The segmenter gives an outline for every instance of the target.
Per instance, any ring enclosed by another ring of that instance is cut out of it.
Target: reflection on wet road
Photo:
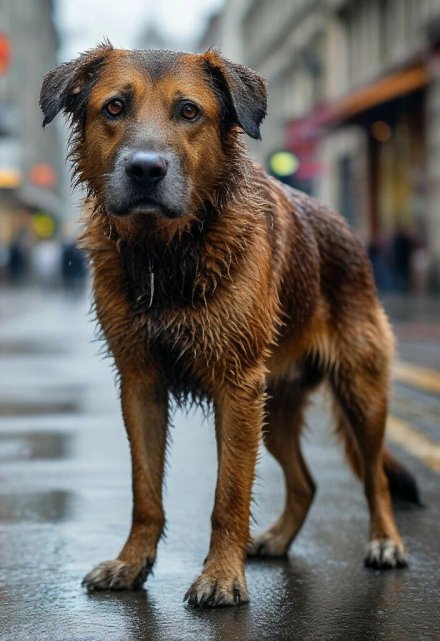
[[[18,314],[6,314],[0,321],[0,515],[0,641],[95,641],[268,640],[331,641],[434,641],[440,628],[438,563],[440,547],[439,475],[403,449],[394,450],[418,477],[427,509],[398,508],[398,522],[410,551],[411,565],[407,570],[380,574],[361,567],[368,526],[366,507],[360,486],[354,481],[330,435],[326,405],[318,398],[308,415],[312,429],[305,436],[306,455],[318,484],[318,495],[305,526],[285,561],[248,562],[247,572],[251,604],[235,610],[193,611],[181,602],[186,589],[199,570],[207,550],[216,471],[216,450],[212,424],[196,414],[175,414],[166,496],[167,538],[160,543],[158,563],[143,592],[88,595],[80,586],[81,578],[96,562],[116,556],[128,531],[131,507],[128,447],[122,426],[113,374],[108,363],[96,356],[92,325],[86,321],[87,302],[72,302],[59,297],[34,293]],[[254,516],[262,528],[281,510],[283,496],[280,470],[266,454],[259,463]],[[422,411],[426,392],[400,383],[392,412],[433,439],[439,439],[430,411]],[[427,407],[438,411],[438,397],[431,394]]]
[[[38,459],[45,460],[50,459],[65,458],[68,453],[68,447],[70,439],[70,435],[59,432],[6,432],[0,432],[0,461],[23,460],[34,460]]]
[[[0,523],[29,523],[41,521],[46,522],[54,522],[62,520],[69,516],[69,501],[72,494],[71,492],[53,490],[44,492],[37,492],[5,494],[0,494]]]

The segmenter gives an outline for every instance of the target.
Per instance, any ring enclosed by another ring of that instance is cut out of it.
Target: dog
[[[337,432],[344,444],[348,462],[364,485],[370,516],[370,531],[364,565],[380,569],[406,566],[406,554],[394,520],[390,493],[418,502],[417,486],[412,476],[383,448],[394,337],[376,294],[371,268],[363,247],[342,217],[316,200],[275,180],[246,155],[243,134],[259,140],[261,123],[266,113],[266,85],[261,75],[210,50],[204,54],[117,50],[108,41],[49,72],[43,79],[40,102],[46,126],[61,110],[71,118],[71,154],[76,182],[87,187],[87,211],[82,242],[91,259],[96,315],[119,374],[122,413],[131,448],[133,484],[133,510],[131,532],[117,559],[101,563],[83,579],[88,590],[140,589],[152,569],[164,524],[162,489],[170,403],[196,402],[213,408],[218,448],[218,474],[209,551],[200,574],[184,598],[193,606],[238,605],[249,601],[243,564],[247,555],[260,558],[284,556],[305,520],[316,488],[301,451],[300,438],[307,396],[325,380],[332,394]],[[250,502],[257,454],[263,434],[266,447],[283,468],[287,499],[282,515],[264,534],[249,537]]]

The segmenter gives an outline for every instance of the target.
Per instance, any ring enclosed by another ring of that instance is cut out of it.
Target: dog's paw
[[[130,590],[140,589],[143,585],[148,575],[151,573],[154,562],[147,558],[142,565],[132,565],[118,559],[107,561],[100,564],[88,573],[83,579],[82,584],[88,591],[101,590]]]
[[[275,534],[270,531],[267,531],[253,538],[247,549],[247,554],[248,558],[276,558],[285,557],[287,554],[289,545],[289,541],[286,541],[286,537],[281,534]]]
[[[233,606],[241,605],[249,601],[245,578],[215,576],[207,573],[202,573],[194,582],[188,590],[184,598],[190,606],[212,608],[216,607]]]
[[[406,567],[407,563],[406,556],[402,545],[397,543],[391,539],[373,539],[367,544],[366,549],[364,564],[367,567],[375,569],[389,569]]]

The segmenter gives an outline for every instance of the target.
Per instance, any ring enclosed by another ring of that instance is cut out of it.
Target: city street
[[[216,451],[213,424],[195,412],[174,416],[165,497],[167,532],[160,544],[157,564],[143,591],[127,593],[87,593],[81,586],[81,579],[98,562],[115,557],[124,543],[130,522],[131,502],[129,453],[110,360],[100,357],[86,298],[69,298],[60,293],[27,289],[2,291],[0,302],[0,641],[156,641],[207,640],[340,641],[432,641],[440,639],[440,348],[439,303],[396,299],[387,303],[399,340],[399,358],[395,367],[396,382],[389,426],[389,447],[417,477],[425,508],[396,506],[398,522],[410,554],[409,568],[381,573],[365,569],[362,562],[369,524],[363,491],[346,466],[329,426],[329,413],[323,397],[318,396],[310,409],[304,451],[318,486],[316,499],[305,525],[286,560],[247,562],[247,576],[251,602],[239,608],[212,611],[192,609],[182,602],[186,590],[199,571],[208,548],[216,469]],[[280,469],[265,452],[259,461],[253,511],[258,531],[278,516],[284,499]]]

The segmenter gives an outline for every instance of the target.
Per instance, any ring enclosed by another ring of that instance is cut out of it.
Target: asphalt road
[[[362,560],[368,525],[367,512],[361,486],[353,479],[330,433],[327,408],[319,396],[309,411],[309,430],[305,437],[306,456],[318,484],[318,493],[306,524],[285,561],[249,561],[247,571],[251,603],[240,608],[212,611],[195,611],[181,602],[186,589],[198,573],[207,550],[216,470],[216,458],[213,425],[196,413],[175,416],[166,490],[167,536],[160,544],[158,563],[143,592],[87,594],[80,584],[84,574],[100,561],[115,557],[127,535],[131,506],[129,459],[110,362],[97,357],[92,324],[86,321],[87,302],[83,300],[67,300],[58,294],[0,292],[0,641],[102,641],[247,640],[434,641],[440,639],[440,460],[438,456],[440,403],[435,372],[440,341],[432,305],[411,317],[409,303],[391,305],[392,312],[403,321],[396,326],[401,340],[400,358],[411,367],[396,386],[393,414],[396,421],[391,447],[418,478],[426,509],[399,507],[397,518],[411,556],[409,569],[380,573],[362,568]],[[279,514],[283,498],[281,474],[274,461],[263,453],[258,468],[254,512],[258,530]],[[407,447],[405,433],[416,437]],[[410,369],[414,362],[425,369]]]

